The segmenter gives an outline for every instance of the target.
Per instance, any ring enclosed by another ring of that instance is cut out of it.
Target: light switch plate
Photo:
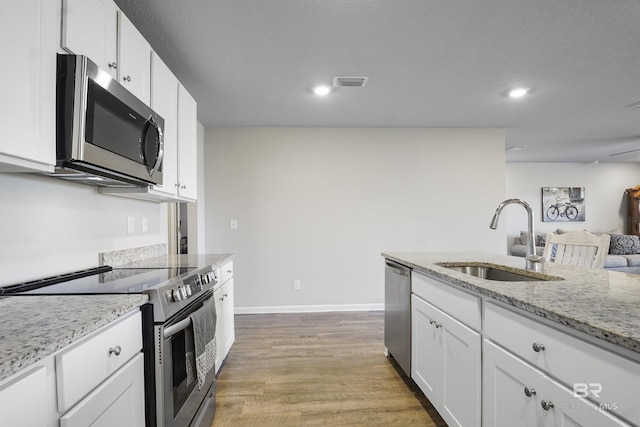
[[[135,217],[133,216],[128,216],[127,221],[127,230],[128,234],[133,234],[135,230]]]

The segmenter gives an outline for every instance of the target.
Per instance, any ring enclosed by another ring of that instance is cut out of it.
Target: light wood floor
[[[422,394],[383,353],[383,312],[378,312],[279,314],[257,315],[236,315],[236,340],[218,379],[217,410],[212,426],[442,426],[447,426]]]

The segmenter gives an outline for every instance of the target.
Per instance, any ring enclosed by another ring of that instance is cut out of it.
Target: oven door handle
[[[170,337],[187,328],[191,325],[191,319],[192,318],[188,317],[184,319],[169,327],[165,328],[164,327],[163,335],[165,339]]]
[[[204,306],[205,302],[213,297],[213,292],[209,291],[208,295],[205,296],[198,304],[197,308],[192,309],[187,313],[185,314],[185,318],[170,326],[163,329],[163,337],[166,339],[189,327],[191,324],[191,320],[190,315],[198,310]]]

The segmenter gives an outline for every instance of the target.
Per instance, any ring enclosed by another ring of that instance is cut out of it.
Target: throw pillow
[[[620,235],[612,234],[611,237],[610,244],[609,253],[613,255],[627,255],[640,253],[640,236],[632,235]]]

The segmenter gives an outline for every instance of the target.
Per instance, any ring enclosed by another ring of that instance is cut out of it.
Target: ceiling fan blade
[[[610,156],[616,156],[620,155],[627,154],[640,151],[640,149],[633,149],[635,150],[630,150],[617,153],[613,154],[610,154]]]

